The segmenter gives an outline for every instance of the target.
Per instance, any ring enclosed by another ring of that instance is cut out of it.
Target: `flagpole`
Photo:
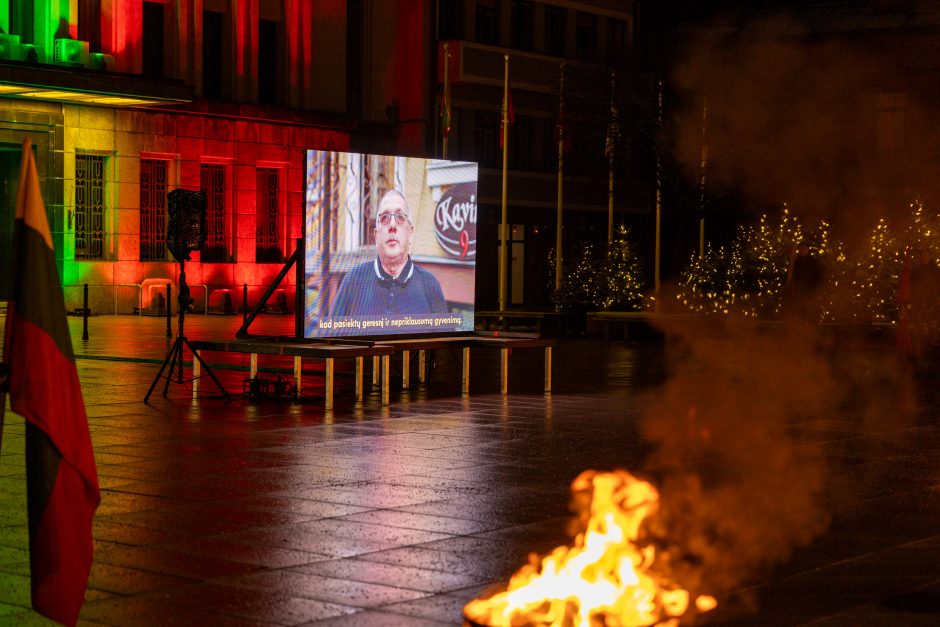
[[[555,260],[555,288],[556,292],[561,290],[563,261],[562,244],[563,209],[563,183],[564,161],[564,75],[565,63],[561,62],[560,68],[559,107],[558,134],[558,157],[557,190],[556,233]]]
[[[508,155],[508,97],[509,91],[508,84],[509,62],[509,55],[504,53],[504,90],[502,108],[502,121],[501,128],[503,147],[502,173],[501,212],[500,236],[499,281],[499,311],[506,311],[506,292],[507,244],[506,240],[507,220],[507,189]]]
[[[701,260],[704,256],[705,233],[705,188],[707,161],[708,154],[707,133],[707,98],[703,97],[702,120],[702,141],[700,171],[700,209],[701,213],[699,221],[699,257]]]
[[[614,123],[615,125],[614,81],[615,73],[611,69],[610,90],[610,120],[609,120],[607,141],[605,146],[608,159],[608,234],[608,248],[612,242],[613,228],[614,200],[614,146],[615,134]]]
[[[660,311],[661,263],[661,219],[662,197],[662,157],[657,149],[656,168],[655,213],[655,259],[654,284],[655,306],[656,311]],[[657,86],[658,98],[657,111],[658,133],[662,133],[663,102],[662,81],[659,81]]]
[[[450,125],[449,94],[449,42],[443,43],[444,53],[444,89],[442,107],[442,116],[445,120],[445,124]],[[443,135],[442,148],[442,159],[447,159],[448,137],[449,133],[447,127],[441,130]]]

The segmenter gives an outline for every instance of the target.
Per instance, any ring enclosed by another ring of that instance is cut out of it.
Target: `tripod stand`
[[[178,384],[183,384],[184,356],[184,346],[188,348],[193,356],[194,360],[198,360],[205,372],[210,376],[227,400],[231,398],[228,394],[208,365],[193,348],[189,341],[185,336],[184,329],[185,311],[193,301],[190,295],[190,290],[186,282],[185,271],[185,260],[180,260],[178,328],[178,334],[165,359],[158,373],[154,379],[144,399],[145,404],[149,402],[149,398],[168,365],[170,366],[163,389],[163,396],[167,397],[170,382],[174,377],[175,370]]]

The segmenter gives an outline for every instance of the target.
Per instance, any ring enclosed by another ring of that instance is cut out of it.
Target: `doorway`
[[[12,286],[13,235],[15,212],[19,180],[19,169],[22,152],[22,145],[0,142],[0,270],[0,302],[8,302]]]
[[[525,225],[513,224],[510,230],[510,274],[509,278],[510,292],[510,304],[518,306],[524,304],[525,296]]]

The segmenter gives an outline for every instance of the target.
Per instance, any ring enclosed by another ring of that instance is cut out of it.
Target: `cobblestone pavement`
[[[509,395],[499,395],[498,359],[487,351],[473,358],[470,396],[461,398],[459,355],[437,351],[428,384],[402,391],[397,363],[390,406],[382,407],[374,390],[359,406],[353,402],[351,372],[338,365],[336,409],[323,410],[322,364],[307,361],[301,400],[244,397],[247,358],[214,354],[210,362],[234,400],[216,398],[210,382],[195,401],[187,384],[171,383],[167,399],[157,389],[149,405],[141,402],[169,346],[162,318],[103,315],[89,320],[89,340],[82,340],[81,319],[70,320],[103,495],[94,523],[95,554],[81,625],[456,625],[467,602],[505,580],[534,553],[568,543],[569,484],[584,469],[625,468],[662,483],[664,512],[672,512],[677,545],[689,539],[687,575],[717,593],[719,607],[696,622],[719,625],[940,625],[940,429],[934,367],[897,360],[890,339],[853,334],[830,336],[801,353],[792,336],[777,344],[773,328],[741,337],[726,331],[670,336],[667,341],[604,341],[595,337],[560,338],[555,351],[553,394],[542,395],[542,351],[516,351],[510,361]],[[0,625],[46,625],[29,607],[23,419],[7,411],[0,454]],[[186,334],[192,339],[232,338],[241,318],[189,315]],[[291,321],[283,317],[261,316],[251,332],[289,335]],[[290,377],[290,362],[262,359],[263,378]]]

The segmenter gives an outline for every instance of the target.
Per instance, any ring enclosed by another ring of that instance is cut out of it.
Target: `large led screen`
[[[308,338],[324,337],[438,334],[473,331],[478,168],[476,163],[407,157],[310,150],[306,152],[304,334]]]

